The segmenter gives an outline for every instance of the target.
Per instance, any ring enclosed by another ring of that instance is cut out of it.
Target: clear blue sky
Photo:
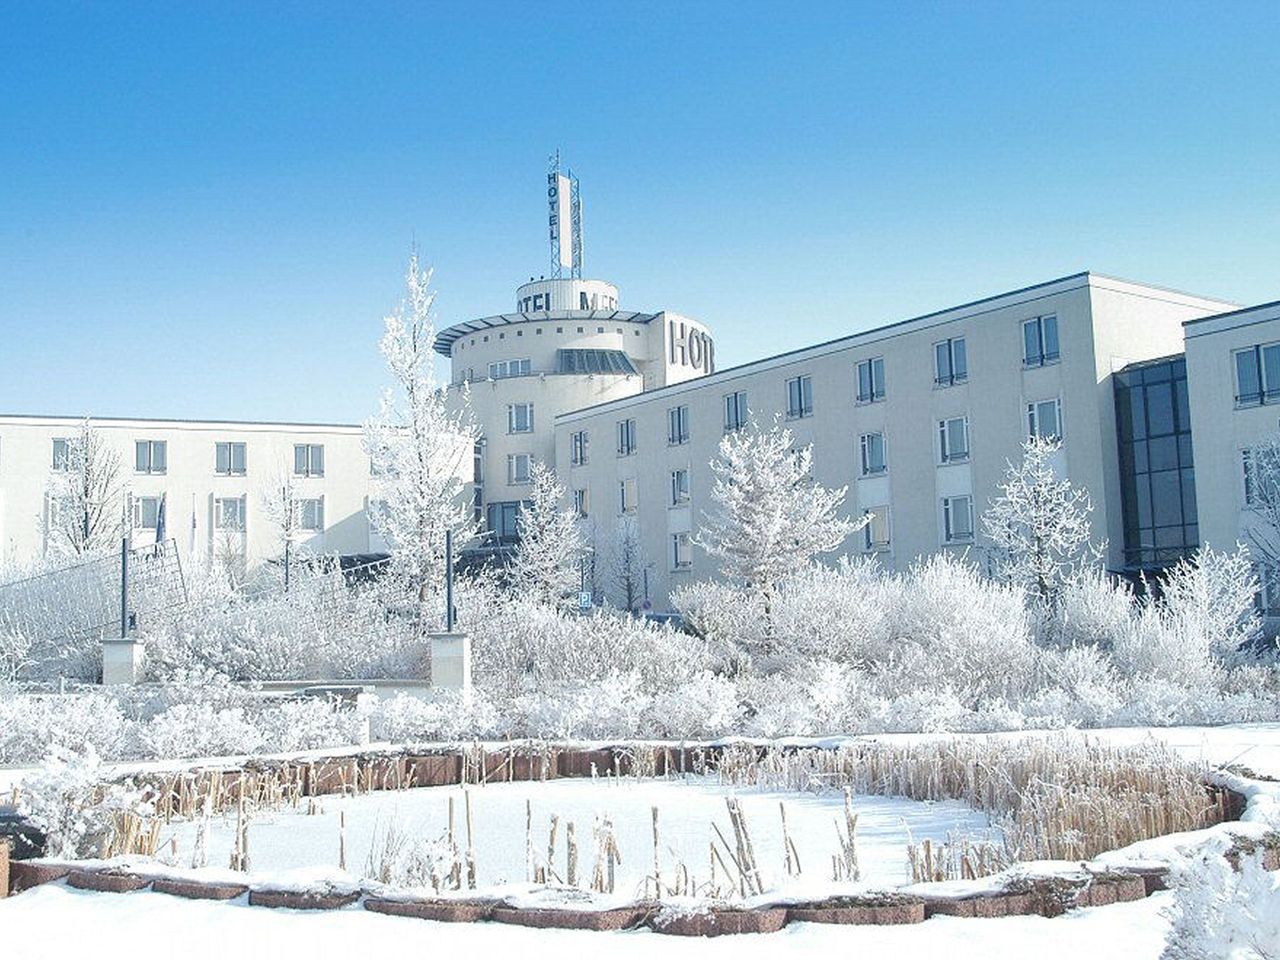
[[[289,3],[82,4],[0,1],[0,412],[361,421],[373,408],[382,380],[375,344],[413,239],[436,268],[440,325],[510,309],[516,283],[547,271],[543,185],[546,155],[559,146],[584,183],[588,274],[619,283],[623,308],[677,310],[710,323],[723,366],[1087,268],[1248,303],[1280,298],[1280,4],[1080,3],[939,4]]]

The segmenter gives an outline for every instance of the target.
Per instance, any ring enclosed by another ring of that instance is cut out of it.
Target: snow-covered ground
[[[727,837],[732,835],[724,801],[730,790],[710,777],[678,781],[589,779],[507,783],[470,787],[478,882],[482,886],[526,881],[526,802],[532,803],[533,847],[545,859],[551,815],[559,817],[554,868],[564,877],[566,825],[573,821],[580,853],[578,875],[588,875],[593,864],[592,829],[597,815],[610,817],[621,857],[615,890],[622,895],[640,891],[653,863],[652,808],[658,807],[660,863],[669,876],[678,860],[700,879],[706,880],[713,821]],[[265,812],[253,820],[249,829],[253,870],[289,882],[289,872],[314,878],[314,867],[337,867],[341,812],[346,820],[348,869],[357,875],[364,866],[376,832],[395,822],[408,833],[433,839],[446,834],[448,799],[454,800],[455,829],[461,845],[463,834],[463,790],[459,787],[440,787],[316,799],[320,813],[308,814],[306,809]],[[990,834],[987,816],[959,802],[926,803],[900,798],[854,797],[861,878],[872,885],[895,886],[910,882],[906,852],[909,840],[945,841],[952,831],[980,841]],[[831,858],[839,849],[835,823],[844,819],[842,795],[833,790],[820,795],[740,788],[737,792],[767,888],[781,886],[785,880],[780,803],[806,880],[830,880]],[[235,816],[214,819],[208,846],[209,866],[226,866],[234,843]],[[190,864],[196,830],[195,823],[174,823],[162,835],[161,849],[167,854],[170,837],[178,840],[176,864]]]
[[[498,924],[448,924],[372,914],[358,907],[332,912],[308,913],[185,900],[154,893],[94,894],[49,884],[0,903],[0,954],[20,960],[60,960],[85,953],[114,960],[160,949],[179,952],[184,960],[278,960],[296,957],[316,960],[381,955],[556,958],[592,953],[619,959],[661,956],[669,960],[747,960],[797,956],[935,958],[950,960],[1073,960],[1157,960],[1169,925],[1159,913],[1171,895],[1160,893],[1144,901],[1076,911],[1051,920],[1033,916],[982,920],[939,917],[908,927],[857,927],[796,923],[774,934],[706,939],[663,936],[646,931],[618,933],[530,929]]]

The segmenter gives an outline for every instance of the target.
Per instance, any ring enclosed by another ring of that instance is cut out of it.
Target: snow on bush
[[[64,858],[96,857],[106,855],[112,814],[125,811],[139,813],[148,812],[135,793],[117,784],[108,784],[99,757],[90,744],[76,750],[55,746],[50,748],[43,765],[36,771],[22,780],[18,789],[18,811],[46,834],[46,855]]]
[[[159,757],[198,757],[249,754],[262,745],[263,735],[255,725],[248,721],[241,708],[218,709],[209,703],[196,704],[177,704],[156,715],[139,733],[143,750],[149,755]]]
[[[1278,960],[1280,956],[1280,874],[1269,873],[1263,866],[1261,853],[1240,858],[1238,870],[1233,869],[1226,856],[1225,844],[1209,843],[1175,871],[1173,883],[1174,898],[1165,915],[1173,922],[1161,960]]]

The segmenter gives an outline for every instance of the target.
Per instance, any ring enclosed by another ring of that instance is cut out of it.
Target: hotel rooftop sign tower
[[[496,547],[513,543],[518,505],[528,498],[530,467],[535,460],[547,463],[564,475],[569,465],[556,463],[554,418],[562,414],[703,376],[714,371],[714,344],[709,330],[701,323],[669,311],[634,311],[621,309],[618,286],[604,280],[583,278],[583,206],[577,177],[561,169],[558,153],[550,162],[546,185],[552,276],[533,279],[517,288],[513,311],[456,323],[437,334],[435,350],[451,360],[450,394],[460,403],[465,389],[482,438],[475,457],[475,505]],[[616,455],[613,449],[574,450],[576,459]],[[621,430],[616,442],[624,447],[628,440]]]

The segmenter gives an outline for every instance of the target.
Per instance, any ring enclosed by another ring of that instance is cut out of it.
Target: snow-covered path
[[[376,955],[411,956],[464,954],[477,957],[566,958],[591,952],[619,959],[662,956],[666,960],[746,960],[795,956],[935,958],[950,960],[1075,960],[1157,960],[1168,925],[1159,913],[1171,895],[1160,893],[1144,901],[1076,911],[1059,918],[1019,917],[985,920],[937,918],[909,927],[858,927],[794,924],[775,934],[690,940],[647,932],[605,933],[528,929],[493,923],[447,924],[371,914],[358,907],[330,913],[305,913],[181,899],[155,893],[91,894],[58,884],[39,887],[0,903],[0,955],[18,960],[60,960],[87,954],[112,960],[162,951],[180,954],[184,960],[278,960],[295,957],[319,960]]]

